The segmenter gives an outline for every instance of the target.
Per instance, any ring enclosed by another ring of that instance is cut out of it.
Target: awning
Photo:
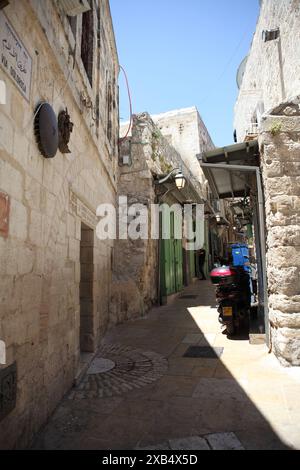
[[[225,147],[212,150],[197,156],[201,167],[213,193],[214,197],[219,198],[242,197],[249,195],[251,187],[251,172],[247,172],[247,167],[258,166],[258,154],[259,156],[258,142],[255,140],[247,142],[240,143]],[[226,169],[226,165],[230,166],[231,168]]]
[[[263,191],[260,171],[259,166],[259,149],[257,140],[253,140],[206,152],[198,156],[199,163],[209,183],[211,189],[215,197],[223,198],[238,197],[249,195],[251,189],[256,192],[253,218],[253,222],[255,229],[256,251],[258,271],[259,297],[258,315],[256,320],[251,319],[250,324],[250,336],[256,334],[265,332],[266,336],[267,344],[269,344],[269,329],[267,285],[266,268],[265,225]]]

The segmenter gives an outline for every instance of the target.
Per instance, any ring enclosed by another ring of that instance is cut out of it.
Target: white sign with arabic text
[[[32,59],[10,23],[3,12],[0,12],[0,62],[1,66],[11,78],[23,96],[29,101],[30,97],[31,76],[32,66]]]

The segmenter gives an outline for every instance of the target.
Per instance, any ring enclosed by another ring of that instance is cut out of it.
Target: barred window
[[[93,67],[93,58],[94,36],[94,29],[93,8],[93,4],[92,0],[89,0],[89,3],[92,9],[82,14],[82,32],[81,51],[81,55],[82,61],[88,77],[89,81],[92,87]]]
[[[112,93],[112,86],[110,80],[107,85],[107,97],[106,95],[107,103],[107,136],[109,141],[111,142],[112,138]]]

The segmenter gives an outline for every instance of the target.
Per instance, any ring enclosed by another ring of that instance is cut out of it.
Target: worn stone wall
[[[180,154],[183,160],[193,176],[198,182],[201,188],[200,193],[204,201],[212,202],[212,197],[208,183],[199,164],[197,156],[205,152],[215,148],[211,138],[207,129],[196,107],[192,107],[175,110],[151,116],[161,132],[168,141]],[[205,233],[205,247],[207,254],[205,264],[205,270],[207,276],[210,269],[209,240],[209,230],[207,226]],[[220,208],[223,213],[224,210],[224,203],[220,200]]]
[[[299,267],[299,158],[299,118],[300,68],[298,57],[300,53],[300,3],[295,0],[263,0],[258,20],[235,109],[235,126],[238,141],[243,141],[248,138],[252,123],[258,122],[253,136],[259,136],[265,203],[267,244],[267,268],[271,346],[276,355],[284,365],[300,365],[299,298],[300,290]],[[280,33],[279,38],[265,42],[263,38],[263,31],[279,28]]]
[[[284,365],[300,365],[300,105],[300,97],[292,102],[277,107],[268,115],[263,118],[261,128],[260,141],[265,197],[267,238],[267,264],[271,345],[276,355]]]
[[[300,39],[299,35],[300,25],[300,5],[298,0],[263,0],[245,71],[235,109],[234,127],[237,132],[237,138],[239,142],[244,140],[246,133],[251,129],[251,123],[257,118],[259,122],[261,114],[269,110],[280,103],[299,94],[300,88],[300,64],[298,59],[300,54]],[[264,42],[262,36],[263,30],[271,30],[280,27],[280,39]]]
[[[26,101],[0,66],[0,78],[6,83],[7,103],[0,106],[0,191],[8,195],[10,199],[9,230],[6,237],[0,235],[0,339],[6,342],[7,365],[17,362],[17,400],[15,409],[0,422],[0,448],[22,448],[28,445],[33,435],[46,420],[73,382],[78,369],[80,354],[79,332],[80,326],[80,261],[81,221],[94,230],[92,245],[94,263],[92,320],[88,331],[91,350],[95,349],[109,323],[109,311],[113,242],[97,240],[95,231],[97,222],[96,209],[101,202],[115,204],[118,126],[116,84],[112,89],[112,135],[109,140],[107,133],[107,97],[105,93],[107,77],[114,83],[118,73],[118,60],[115,46],[108,1],[93,2],[95,32],[94,42],[93,87],[89,82],[81,61],[80,48],[82,15],[77,16],[77,33],[75,37],[58,1],[11,0],[4,11],[33,60],[30,102]],[[33,132],[33,117],[35,109],[41,100],[49,102],[57,115],[60,110],[67,108],[74,126],[69,145],[71,153],[63,155],[59,150],[54,158],[46,159],[39,152]],[[100,18],[101,32],[97,43],[98,18]]]
[[[171,145],[179,152],[183,160],[197,180],[202,184],[206,181],[198,161],[196,155],[215,147],[203,122],[196,107],[191,107],[172,111],[152,116],[153,121],[157,124],[158,128]],[[206,193],[204,189],[203,195],[206,199]]]
[[[112,294],[113,321],[120,322],[140,316],[157,301],[157,278],[155,269],[157,260],[157,241],[149,239],[150,240],[134,240],[128,239],[124,240],[118,239],[115,246],[114,269],[114,280]],[[155,202],[155,194],[152,174],[147,163],[148,151],[152,152],[151,142],[154,125],[149,131],[147,121],[150,117],[146,114],[134,116],[131,136],[123,141],[120,148],[120,163],[124,155],[130,156],[130,165],[119,166],[118,191],[118,197],[127,197],[128,207],[134,203],[142,204],[150,210],[150,204]]]
[[[129,157],[129,165],[121,165],[119,170],[118,191],[118,196],[128,196],[128,206],[134,203],[140,203],[150,209],[150,205],[157,202],[154,181],[154,176],[164,176],[175,168],[182,168],[185,175],[193,184],[196,191],[201,195],[201,186],[176,150],[170,145],[148,113],[143,113],[133,116],[133,123],[130,136],[121,144],[120,161],[121,163],[124,155]],[[151,221],[150,217],[149,222],[149,240],[117,240],[115,250],[113,300],[115,321],[120,321],[140,315],[147,311],[158,299],[158,274],[159,270],[158,249],[158,241],[151,239],[150,227]],[[121,134],[127,128],[124,124]],[[118,302],[122,297],[122,303]]]

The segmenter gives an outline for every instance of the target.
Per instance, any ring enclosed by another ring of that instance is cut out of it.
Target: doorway
[[[161,302],[164,303],[167,297],[170,295],[180,291],[183,289],[183,254],[182,239],[176,238],[176,234],[181,233],[180,231],[182,227],[182,217],[179,213],[166,209],[162,206],[160,217],[160,286]],[[169,229],[168,238],[164,238],[167,234]]]
[[[80,353],[89,352],[93,352],[95,347],[94,340],[94,307],[93,294],[94,272],[94,230],[81,222],[80,262]]]

